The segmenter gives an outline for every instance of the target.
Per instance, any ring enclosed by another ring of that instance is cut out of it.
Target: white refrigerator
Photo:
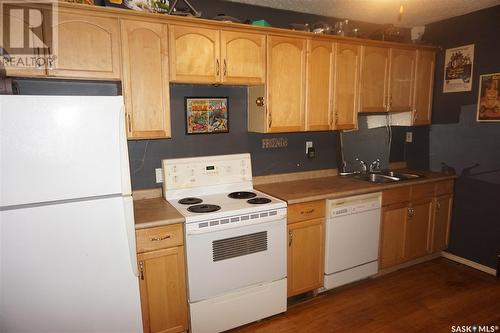
[[[142,332],[141,312],[136,260],[133,209],[122,97],[36,96],[0,96],[0,332]]]

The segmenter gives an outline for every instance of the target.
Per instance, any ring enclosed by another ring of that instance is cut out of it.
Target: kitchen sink
[[[424,177],[422,175],[407,173],[391,171],[384,171],[382,172],[375,172],[363,174],[358,174],[354,175],[354,178],[374,183],[387,183],[396,182]]]

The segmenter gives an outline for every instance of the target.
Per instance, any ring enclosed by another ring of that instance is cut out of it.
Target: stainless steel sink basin
[[[355,178],[375,183],[383,183],[396,182],[400,180],[400,179],[393,176],[377,173],[369,173],[365,174],[359,174],[353,177]]]
[[[405,173],[393,171],[384,171],[383,174],[394,177],[399,178],[399,180],[403,180],[414,179],[419,178],[424,176],[417,174]]]
[[[361,174],[355,174],[354,178],[374,183],[385,183],[396,182],[424,177],[422,175],[407,173],[398,172],[392,171],[384,171],[380,172]]]

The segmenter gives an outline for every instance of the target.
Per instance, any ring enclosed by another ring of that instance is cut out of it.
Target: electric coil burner
[[[217,211],[221,209],[221,207],[217,205],[207,204],[200,204],[198,205],[194,205],[187,208],[188,211],[195,213],[208,213]]]
[[[177,202],[184,205],[190,205],[199,204],[203,202],[203,200],[199,198],[193,197],[188,197],[181,199]]]
[[[261,197],[258,197],[254,198],[247,200],[247,203],[252,204],[266,204],[271,202],[272,200],[268,198]]]
[[[245,191],[236,191],[238,192],[233,192],[228,194],[228,197],[234,199],[248,199],[256,197],[257,195],[256,193]]]

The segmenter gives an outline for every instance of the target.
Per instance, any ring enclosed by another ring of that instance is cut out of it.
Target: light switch
[[[306,147],[305,152],[307,155],[309,151],[310,150],[308,149],[313,147],[313,142],[311,141],[306,141]]]

